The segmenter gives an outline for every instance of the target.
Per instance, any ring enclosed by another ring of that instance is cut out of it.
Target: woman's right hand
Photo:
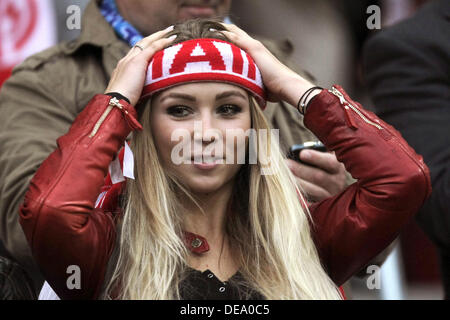
[[[236,45],[245,51],[253,58],[259,69],[265,86],[268,92],[268,101],[277,101],[282,100],[287,102],[294,106],[296,106],[301,96],[314,85],[289,68],[280,61],[259,41],[253,38],[244,31],[235,25],[231,24],[222,24],[226,30],[221,32],[225,35]],[[308,101],[312,99],[314,95],[318,94],[320,90],[315,90],[310,95]]]
[[[166,38],[164,37],[173,29],[173,25],[163,30],[159,31],[139,41],[128,53],[128,54],[119,61],[111,76],[110,81],[104,93],[117,92],[128,98],[131,105],[135,106],[141,95],[145,80],[147,69],[149,62],[155,53],[163,49],[167,46],[171,44],[176,37],[176,35]]]

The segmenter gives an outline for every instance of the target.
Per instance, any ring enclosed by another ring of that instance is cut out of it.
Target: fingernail
[[[168,39],[171,41],[173,41],[176,37],[177,39],[177,35],[173,35],[167,38]]]
[[[218,31],[216,29],[212,28],[210,28],[209,31],[213,32]]]
[[[172,31],[174,29],[174,25],[172,25],[168,27],[164,30],[167,31]]]
[[[300,154],[300,158],[304,159],[306,160],[311,159],[311,153],[309,151],[305,150],[303,151],[301,151]]]
[[[292,165],[290,161],[286,161],[286,163],[289,169],[292,170]]]

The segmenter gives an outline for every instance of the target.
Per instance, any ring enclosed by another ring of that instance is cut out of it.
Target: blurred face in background
[[[214,18],[216,17],[223,18],[228,15],[232,0],[116,0],[117,6],[122,16],[141,32],[145,36],[179,22],[197,18]]]

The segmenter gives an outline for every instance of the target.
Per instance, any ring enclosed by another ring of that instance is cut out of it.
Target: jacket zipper
[[[376,123],[370,120],[364,115],[362,113],[360,110],[351,104],[344,98],[343,94],[339,91],[333,86],[330,91],[329,89],[328,91],[339,98],[340,102],[344,107],[346,114],[347,119],[350,123],[351,127],[355,128],[356,129],[357,128],[356,124],[352,121],[351,117],[348,112],[349,109],[353,110],[362,120],[368,124],[373,126],[380,130],[384,129],[383,127]]]
[[[359,109],[351,104],[344,98],[343,94],[339,91],[333,86],[332,86],[331,90],[328,91],[339,98],[340,102],[344,107],[347,119],[349,122],[350,126],[356,129],[358,127],[354,123],[349,114],[349,109],[351,109],[366,123],[377,128],[378,129],[387,131],[391,135],[396,136],[388,129],[383,127],[377,123],[370,120],[364,115],[362,113]],[[400,147],[418,167],[421,168],[423,175],[424,173],[424,178],[427,182],[427,185],[431,184],[428,179],[425,175],[424,168],[422,164],[412,155],[404,144],[404,143],[399,142]]]
[[[114,107],[118,107],[119,109],[123,110],[127,113],[128,113],[119,102],[120,101],[116,98],[114,97],[110,99],[109,104],[108,106],[99,119],[95,124],[94,127],[89,136],[89,138],[93,138],[95,136],[99,129],[101,125],[105,120]]]

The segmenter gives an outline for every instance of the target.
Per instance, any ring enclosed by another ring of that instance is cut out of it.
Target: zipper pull
[[[103,113],[99,119],[95,124],[89,136],[89,138],[93,138],[95,136],[103,122],[104,122],[106,118],[113,109],[115,107],[117,107],[123,114],[127,123],[132,130],[141,130],[143,129],[141,124],[127,111],[119,101],[117,98],[113,97],[109,100],[108,106]]]
[[[358,127],[351,116],[350,115],[350,107],[347,105],[344,106],[344,107],[347,123],[347,125],[351,128],[355,130],[359,128]]]
[[[351,109],[353,111],[355,115],[359,116],[360,119],[369,125],[373,126],[379,130],[383,130],[384,129],[380,124],[376,122],[377,120],[373,121],[363,114],[363,112],[353,105],[346,100],[341,92],[339,91],[333,86],[329,92],[333,94],[339,98],[343,106],[346,113],[347,123],[351,128],[357,129],[357,124],[353,121],[353,117],[349,114]]]
[[[125,115],[125,119],[127,123],[133,131],[138,130],[138,131],[142,131],[143,129],[142,125],[132,116],[127,112]]]
[[[126,121],[129,126],[133,131],[135,130],[139,130],[139,131],[143,129],[142,125],[127,111],[119,101],[117,98],[113,97],[110,101],[109,103],[110,105],[118,108],[124,115]]]
[[[344,107],[344,109],[346,120],[347,125],[351,128],[355,130],[359,128],[358,127],[350,114],[350,103],[344,98],[343,94],[339,91],[333,86],[329,92],[338,97],[342,106]]]

